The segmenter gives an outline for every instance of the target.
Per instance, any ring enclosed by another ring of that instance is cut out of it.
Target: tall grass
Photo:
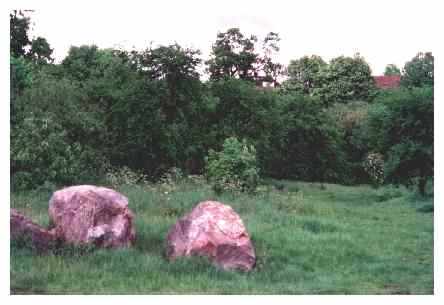
[[[66,293],[85,294],[433,294],[433,213],[423,206],[433,205],[433,200],[416,201],[407,190],[388,187],[374,189],[369,186],[345,186],[326,184],[323,190],[316,184],[280,180],[279,188],[274,180],[260,186],[256,194],[228,194],[216,195],[203,181],[186,179],[176,183],[133,185],[122,185],[117,189],[128,198],[130,207],[136,215],[137,242],[132,249],[87,251],[82,253],[74,251],[63,251],[44,256],[16,247],[11,247],[11,292],[18,294],[62,294]],[[170,227],[183,215],[188,212],[201,200],[214,199],[231,205],[243,220],[250,234],[256,250],[257,264],[252,272],[219,271],[205,258],[188,258],[169,263],[165,257],[165,238]],[[51,194],[48,190],[11,194],[11,205],[43,225],[48,225],[48,200]]]

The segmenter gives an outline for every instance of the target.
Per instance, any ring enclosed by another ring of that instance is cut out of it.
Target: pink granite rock
[[[196,255],[207,256],[213,261],[215,265],[222,269],[230,269],[237,268],[245,270],[251,270],[255,263],[255,252],[246,229],[241,219],[230,206],[214,201],[205,201],[198,204],[191,212],[180,219],[170,230],[167,237],[167,255],[170,261],[178,257]]]
[[[54,230],[57,237],[61,239],[65,243],[77,245],[94,244],[101,247],[110,247],[114,248],[131,246],[135,239],[135,230],[133,226],[133,215],[128,206],[128,199],[116,191],[107,188],[88,185],[80,185],[65,188],[54,193],[49,202],[49,214],[55,226]]]
[[[45,229],[34,223],[28,218],[23,215],[14,209],[10,209],[10,240],[16,240],[22,238],[29,239],[30,245],[39,251],[44,252],[55,246],[56,242],[56,237],[52,232]]]

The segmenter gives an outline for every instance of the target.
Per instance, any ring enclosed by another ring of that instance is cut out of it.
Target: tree
[[[373,79],[370,67],[363,57],[356,53],[354,57],[346,57],[342,56],[332,59],[328,65],[321,69],[320,76],[320,87],[314,89],[314,94],[320,96],[321,100],[326,104],[336,103],[334,102],[345,103],[355,100],[370,101],[374,98],[376,90],[374,78]]]
[[[37,38],[32,40],[31,43],[31,48],[28,53],[27,56],[34,60],[37,64],[52,63],[54,60],[51,56],[53,52],[53,49],[51,49],[49,44],[45,38],[41,37],[37,37]]]
[[[156,48],[150,48],[146,50],[141,54],[140,63],[142,67],[146,69],[146,73],[149,79],[154,80],[162,80],[166,85],[168,94],[163,105],[165,114],[168,121],[174,120],[178,114],[178,110],[195,97],[194,94],[199,94],[196,92],[199,82],[199,74],[196,67],[201,63],[201,59],[197,56],[201,55],[201,51],[188,48],[185,49],[176,43],[168,46],[160,46]]]
[[[53,62],[51,55],[53,51],[45,38],[40,37],[30,40],[29,36],[30,24],[31,21],[29,16],[25,16],[26,11],[18,10],[14,10],[10,15],[10,51],[14,57],[25,57],[33,60],[38,64]]]
[[[280,50],[277,44],[280,40],[279,34],[273,32],[269,32],[266,36],[263,42],[262,51],[263,57],[258,59],[261,65],[260,68],[265,75],[264,78],[266,81],[273,82],[276,86],[277,82],[277,78],[282,74],[284,69],[283,65],[279,63],[275,63],[273,60],[273,56]]]
[[[407,87],[411,87],[434,86],[434,58],[431,52],[427,52],[425,53],[419,52],[412,60],[406,63],[403,69],[403,74],[401,78],[401,85]]]
[[[257,41],[257,37],[253,35],[246,37],[241,33],[239,28],[231,28],[224,33],[220,31],[217,35],[217,39],[215,43],[212,47],[212,58],[206,62],[211,79],[219,79],[224,76],[237,77],[248,80],[253,80],[256,71],[254,65],[257,61],[258,54],[254,53],[254,46]]]
[[[26,53],[25,47],[31,43],[28,36],[28,32],[30,23],[30,18],[25,16],[23,11],[19,10],[14,10],[10,15],[10,52],[16,57],[24,56]]]
[[[273,155],[273,175],[282,178],[298,179],[303,180],[324,182],[329,181],[341,181],[343,174],[343,167],[345,159],[342,147],[341,133],[324,109],[322,103],[317,98],[295,93],[291,94],[282,95],[280,99],[280,126],[274,130],[275,137],[273,146],[277,148]]]
[[[81,82],[86,80],[93,76],[94,71],[98,72],[97,67],[99,66],[99,62],[100,52],[96,45],[87,46],[89,45],[83,45],[79,47],[75,46],[71,46],[66,57],[62,60],[61,64],[65,72],[66,76],[77,81]]]
[[[401,76],[401,72],[399,68],[394,64],[388,64],[385,69],[384,74],[386,76]]]
[[[18,97],[22,94],[25,88],[29,86],[30,82],[30,72],[26,62],[22,56],[17,58],[11,55],[10,56],[10,123],[12,128],[19,120],[22,114],[22,108],[18,101]]]
[[[421,88],[403,89],[388,93],[380,98],[376,107],[369,112],[368,134],[370,134],[369,141],[373,150],[383,153],[385,157],[385,163],[386,181],[396,183],[409,184],[417,180],[419,193],[425,196],[425,189],[428,178],[433,177],[434,153],[434,119],[433,110],[434,96],[433,89],[429,87]]]
[[[291,60],[287,70],[288,71],[289,79],[286,85],[290,88],[294,90],[303,92],[305,94],[311,94],[314,88],[320,86],[320,78],[319,80],[320,71],[327,65],[321,57],[316,55],[309,56],[305,56],[297,60]]]
[[[228,76],[238,78],[243,80],[256,81],[263,80],[277,82],[277,78],[282,72],[282,65],[278,63],[273,62],[272,57],[274,53],[279,51],[277,44],[280,39],[278,34],[273,32],[268,33],[262,43],[262,55],[256,51],[256,45],[258,38],[254,35],[247,37],[242,34],[239,28],[232,28],[223,33],[219,32],[215,43],[212,47],[211,59],[206,62],[208,66],[207,70],[210,74],[210,79],[217,80]]]

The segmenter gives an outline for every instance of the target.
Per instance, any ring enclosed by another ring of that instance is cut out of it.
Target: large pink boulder
[[[22,239],[24,241],[28,242],[30,246],[39,251],[44,252],[50,249],[55,246],[56,242],[56,238],[53,232],[47,230],[41,227],[33,222],[28,218],[14,209],[10,209],[10,237],[11,241],[16,240]]]
[[[131,246],[135,239],[135,230],[133,226],[133,215],[128,206],[128,199],[116,191],[107,188],[88,185],[80,185],[65,188],[54,193],[49,202],[49,214],[55,226],[55,234],[65,243],[77,245],[94,244],[101,247],[110,247],[114,248]]]
[[[209,257],[214,263],[218,267],[222,269],[230,269],[237,268],[245,270],[251,270],[255,263],[255,252],[246,229],[241,219],[230,206],[214,201],[205,201],[198,204],[191,212],[180,219],[170,230],[167,237],[167,255],[170,261],[182,256],[200,255]]]

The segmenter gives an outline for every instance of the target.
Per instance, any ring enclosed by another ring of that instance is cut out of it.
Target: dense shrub
[[[375,107],[375,105],[360,101],[354,101],[346,104],[341,103],[337,103],[328,108],[327,112],[331,118],[337,125],[340,132],[343,143],[342,147],[346,160],[346,172],[348,173],[347,180],[348,183],[365,183],[370,182],[369,177],[362,165],[365,160],[366,156],[373,148],[369,146],[367,129],[366,128],[368,112]]]
[[[258,183],[259,177],[259,171],[255,148],[244,140],[240,141],[235,137],[230,137],[225,140],[223,146],[223,150],[219,152],[210,149],[207,159],[206,157],[206,176],[216,191],[225,191],[229,190],[234,191],[254,191]]]
[[[345,159],[343,151],[341,134],[335,123],[327,113],[318,99],[298,94],[292,94],[279,97],[279,124],[273,130],[273,138],[270,143],[270,149],[265,164],[267,173],[278,178],[287,178],[311,181],[332,181],[340,182],[346,177],[344,165]]]
[[[87,102],[86,96],[74,85],[69,80],[54,80],[43,73],[34,77],[33,85],[15,100],[20,110],[20,119],[11,128],[11,173],[14,188],[28,188],[38,186],[46,181],[57,184],[67,184],[91,180],[99,174],[104,160],[103,155],[98,151],[99,147],[97,137],[102,126],[98,114]]]
[[[36,118],[30,117],[25,119],[19,128],[13,130],[11,136],[11,163],[12,185],[12,189],[22,189],[33,188],[47,182],[62,184],[69,184],[87,179],[91,179],[91,167],[96,160],[77,142],[72,142],[68,140],[67,133],[62,126],[49,117],[43,118]]]
[[[105,181],[114,185],[139,182],[141,176],[145,180],[177,181],[176,176],[205,173],[216,189],[254,190],[260,172],[268,176],[310,181],[354,183],[371,181],[381,183],[379,158],[371,164],[367,156],[369,152],[380,152],[385,156],[384,170],[386,181],[398,183],[417,180],[423,193],[427,179],[433,176],[433,89],[397,90],[381,91],[375,103],[368,103],[375,96],[374,83],[369,66],[361,56],[335,58],[327,65],[319,56],[305,57],[290,63],[289,70],[290,80],[277,90],[263,90],[256,87],[254,80],[266,80],[257,72],[263,72],[274,80],[280,70],[280,66],[271,62],[269,51],[279,49],[273,44],[279,40],[276,33],[270,33],[265,40],[264,51],[268,55],[263,58],[247,51],[260,62],[244,64],[236,52],[229,53],[237,62],[236,70],[225,69],[236,65],[220,62],[222,69],[206,82],[199,80],[198,66],[201,62],[199,50],[184,48],[178,45],[151,47],[143,51],[102,50],[95,46],[72,47],[61,64],[38,60],[44,53],[29,57],[18,54],[10,57],[11,79],[11,176],[14,187],[27,188],[43,184],[65,184],[85,181],[106,172]],[[433,83],[433,57],[427,53],[418,56],[405,66],[404,84],[410,79],[409,88]],[[50,51],[49,45],[40,38],[41,51]],[[182,172],[170,172],[170,168],[180,168]],[[222,52],[226,46],[219,43],[218,50]],[[239,34],[237,29],[221,35],[230,34]]]
[[[397,90],[382,96],[378,102],[379,106],[369,113],[368,132],[371,145],[386,156],[385,169],[385,175],[388,182],[409,184],[417,182],[419,192],[424,196],[427,179],[433,176],[434,150],[434,134],[433,130],[434,118],[433,111],[434,97],[433,88],[422,88]]]

